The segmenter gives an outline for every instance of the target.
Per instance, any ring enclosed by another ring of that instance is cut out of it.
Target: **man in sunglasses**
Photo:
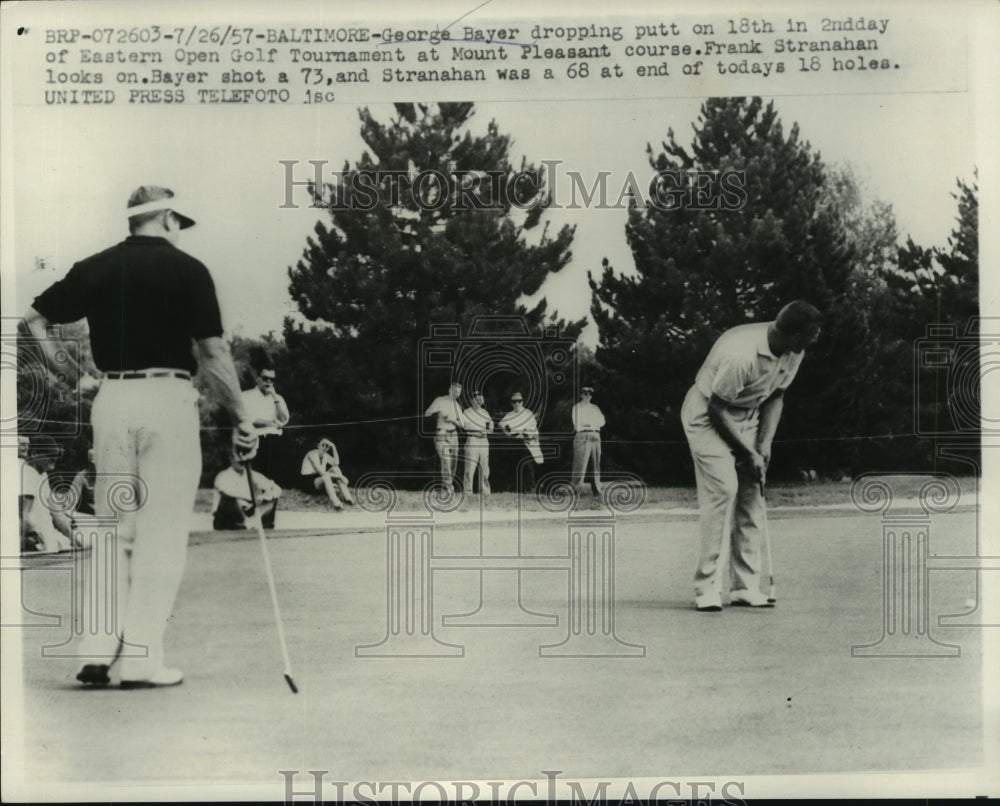
[[[255,386],[242,392],[243,405],[257,432],[259,443],[257,458],[253,466],[270,479],[276,478],[279,462],[279,438],[290,417],[288,408],[283,397],[275,391],[276,371],[272,365],[266,364],[257,370]]]

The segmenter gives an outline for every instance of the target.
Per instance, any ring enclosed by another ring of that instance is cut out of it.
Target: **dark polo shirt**
[[[213,281],[206,267],[199,261],[176,248],[163,238],[133,235],[117,245],[74,264],[65,277],[51,286],[34,300],[33,307],[52,323],[68,323],[87,318],[93,356],[96,366],[103,371],[139,370],[154,367],[182,369],[194,373],[197,369],[191,341],[222,335],[221,317]]]

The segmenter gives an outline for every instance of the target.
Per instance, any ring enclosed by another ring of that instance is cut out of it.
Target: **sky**
[[[132,188],[143,183],[165,184],[182,196],[199,225],[185,232],[180,246],[206,263],[215,278],[227,330],[251,337],[280,328],[284,316],[295,312],[287,292],[287,269],[297,261],[317,220],[326,218],[322,210],[310,209],[301,188],[292,193],[298,209],[282,209],[286,193],[284,160],[296,160],[295,180],[313,176],[309,160],[327,160],[331,171],[359,158],[364,149],[356,107],[290,107],[279,116],[268,110],[238,107],[128,109],[57,108],[37,106],[17,109],[15,215],[17,302],[21,309],[76,261],[121,239],[126,234],[123,207]],[[801,133],[829,164],[850,164],[869,196],[893,204],[900,233],[926,246],[945,246],[957,209],[952,196],[957,176],[971,181],[974,163],[969,97],[960,93],[904,95],[790,96],[773,99],[786,129],[798,122]],[[630,171],[639,179],[650,176],[645,150],[648,142],[658,151],[671,126],[682,144],[689,144],[701,99],[625,100],[479,103],[471,128],[482,131],[491,118],[513,137],[512,162],[560,160],[560,171],[578,171],[591,182],[602,171],[611,171],[608,188],[619,189]],[[635,271],[624,235],[625,210],[551,210],[545,218],[553,229],[576,223],[572,263],[542,287],[550,306],[569,319],[586,315],[589,305],[586,272],[598,273],[605,256],[618,271]],[[394,114],[390,104],[373,104],[370,109],[384,122]]]

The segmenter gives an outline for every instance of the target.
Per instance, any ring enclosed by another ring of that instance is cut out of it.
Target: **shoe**
[[[163,668],[149,679],[131,680],[122,679],[120,687],[125,690],[154,688],[175,686],[183,683],[183,673],[180,669]]]
[[[695,603],[697,611],[702,612],[722,612],[722,607],[721,598],[718,593],[708,593],[695,596]]]
[[[98,687],[106,686],[110,683],[109,668],[109,664],[87,664],[82,667],[76,676],[76,680],[83,684]]]
[[[744,589],[731,591],[730,596],[730,606],[760,607],[774,607],[774,602],[770,601],[766,596],[758,591],[754,592],[749,590]]]

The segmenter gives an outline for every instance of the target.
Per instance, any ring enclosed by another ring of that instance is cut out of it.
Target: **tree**
[[[847,377],[865,363],[870,326],[857,302],[890,250],[895,231],[888,207],[874,220],[858,209],[860,196],[850,174],[830,174],[818,154],[801,138],[797,123],[786,133],[771,102],[765,106],[760,98],[709,99],[702,106],[690,150],[680,145],[671,129],[660,153],[647,146],[650,167],[675,185],[683,181],[707,188],[699,197],[694,190],[676,206],[632,204],[625,232],[638,270],[636,276],[620,276],[605,262],[599,279],[591,278],[592,312],[601,334],[596,356],[607,386],[616,388],[617,410],[609,420],[620,438],[637,443],[636,460],[656,479],[688,482],[691,473],[678,408],[708,350],[720,331],[745,322],[771,319],[785,302],[801,297],[826,313],[825,333],[800,372],[778,438],[789,443],[775,470],[789,474],[824,457],[832,470],[845,459],[834,448],[836,439],[856,433],[854,390],[834,379]],[[808,440],[830,440],[819,453]],[[658,437],[659,444],[640,447]]]
[[[290,293],[307,323],[286,320],[284,330],[286,350],[278,371],[297,380],[286,396],[299,422],[322,424],[352,422],[350,430],[328,425],[333,439],[349,445],[344,460],[378,468],[424,465],[431,446],[417,438],[419,421],[432,393],[441,394],[453,368],[427,361],[419,349],[435,324],[455,325],[464,336],[478,316],[520,316],[534,335],[548,325],[574,341],[585,321],[565,323],[549,312],[545,298],[529,309],[518,301],[537,292],[550,272],[557,272],[569,262],[573,228],[565,227],[552,236],[540,222],[549,200],[542,173],[524,160],[516,168],[508,158],[513,141],[492,121],[483,136],[473,136],[468,127],[474,111],[472,103],[442,103],[434,105],[396,104],[396,116],[387,123],[378,122],[367,108],[360,110],[361,135],[369,148],[353,166],[345,162],[339,181],[312,189],[315,197],[329,211],[329,225],[319,221],[300,261],[289,271]]]
[[[908,389],[915,408],[909,426],[931,437],[924,447],[924,462],[930,466],[936,462],[935,452],[938,442],[964,440],[978,447],[981,417],[980,337],[979,328],[978,189],[975,170],[972,184],[956,179],[958,192],[952,194],[957,203],[956,225],[948,238],[948,249],[923,247],[910,240],[899,250],[895,267],[886,273],[887,295],[886,318],[897,341],[895,361],[908,369]],[[921,359],[935,355],[948,357],[946,361]],[[978,460],[978,452],[968,454],[973,461]]]
[[[909,239],[904,247],[899,250],[895,268],[886,273],[886,281],[895,301],[896,323],[904,333],[915,338],[924,334],[928,325],[950,324],[964,328],[969,319],[979,316],[978,206],[977,171],[971,185],[960,179],[955,180],[959,191],[952,194],[957,203],[956,225],[948,239],[949,250],[921,247]]]

